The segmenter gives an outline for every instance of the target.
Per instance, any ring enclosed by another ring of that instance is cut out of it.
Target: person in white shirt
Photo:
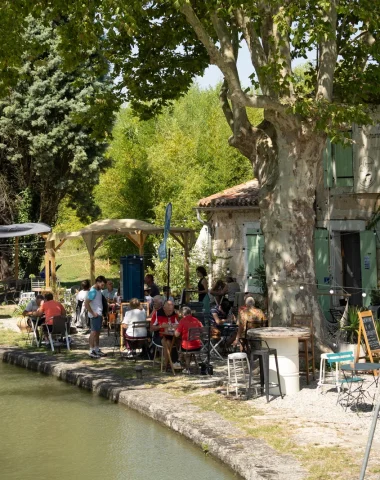
[[[99,358],[105,355],[99,348],[100,331],[102,326],[103,312],[102,290],[105,286],[106,280],[104,276],[98,276],[95,281],[95,283],[89,292],[85,301],[85,308],[87,309],[90,320],[91,327],[91,331],[89,339],[90,349],[89,356],[92,358]]]
[[[76,308],[76,326],[83,329],[87,328],[87,321],[88,317],[86,308],[85,307],[85,301],[87,297],[88,293],[90,289],[90,284],[89,280],[85,280],[81,282],[81,290],[77,293],[76,298],[77,303]]]
[[[143,338],[147,336],[147,331],[146,327],[133,328],[134,323],[142,322],[146,322],[146,312],[141,306],[140,301],[136,298],[132,298],[129,303],[131,308],[125,314],[122,324],[126,326],[126,338]]]

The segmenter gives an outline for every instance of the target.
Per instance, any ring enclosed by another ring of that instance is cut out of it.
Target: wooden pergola
[[[51,273],[51,281],[54,287],[56,280],[56,252],[68,239],[79,238],[83,238],[87,248],[90,258],[90,271],[91,283],[93,284],[95,280],[95,253],[107,238],[111,235],[121,235],[127,238],[138,247],[140,256],[144,251],[144,245],[148,235],[164,234],[164,227],[157,226],[144,221],[133,219],[105,219],[94,222],[80,230],[75,232],[65,233],[50,233],[46,239],[45,267],[46,275],[46,288],[50,287],[50,271]],[[177,227],[170,228],[170,234],[180,245],[184,251],[184,270],[185,282],[187,289],[190,285],[189,260],[189,251],[195,242],[195,231],[189,228]]]

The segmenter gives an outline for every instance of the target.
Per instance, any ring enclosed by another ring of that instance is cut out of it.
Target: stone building
[[[325,149],[323,167],[323,178],[316,192],[316,215],[315,242],[316,280],[321,293],[328,293],[332,288],[336,292],[342,292],[342,287],[351,294],[350,303],[357,305],[368,305],[370,301],[370,291],[375,288],[380,277],[380,225],[377,221],[380,217],[380,125],[362,127],[354,126],[349,133],[354,142],[345,147],[341,145],[333,145],[328,141]],[[199,200],[197,207],[198,219],[203,218],[204,225],[198,242],[208,246],[213,278],[231,273],[239,283],[243,291],[258,292],[253,276],[256,268],[263,263],[264,238],[260,229],[260,214],[258,206],[259,187],[257,180],[252,180]],[[320,295],[320,302],[323,310],[327,313],[330,308],[339,304],[339,296]]]

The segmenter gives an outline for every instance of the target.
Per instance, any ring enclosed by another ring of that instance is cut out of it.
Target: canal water
[[[153,421],[121,405],[114,404],[95,395],[50,377],[0,362],[0,480],[70,480],[74,479],[85,480],[186,480],[191,479],[232,480],[235,476],[211,457],[206,456],[190,442]]]

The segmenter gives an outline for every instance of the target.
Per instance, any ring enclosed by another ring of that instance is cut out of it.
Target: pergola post
[[[91,285],[94,285],[95,281],[95,254],[90,252],[90,277]]]
[[[48,290],[51,286],[54,290],[56,287],[56,262],[55,251],[56,253],[55,244],[55,240],[50,240],[45,242],[45,285]]]

